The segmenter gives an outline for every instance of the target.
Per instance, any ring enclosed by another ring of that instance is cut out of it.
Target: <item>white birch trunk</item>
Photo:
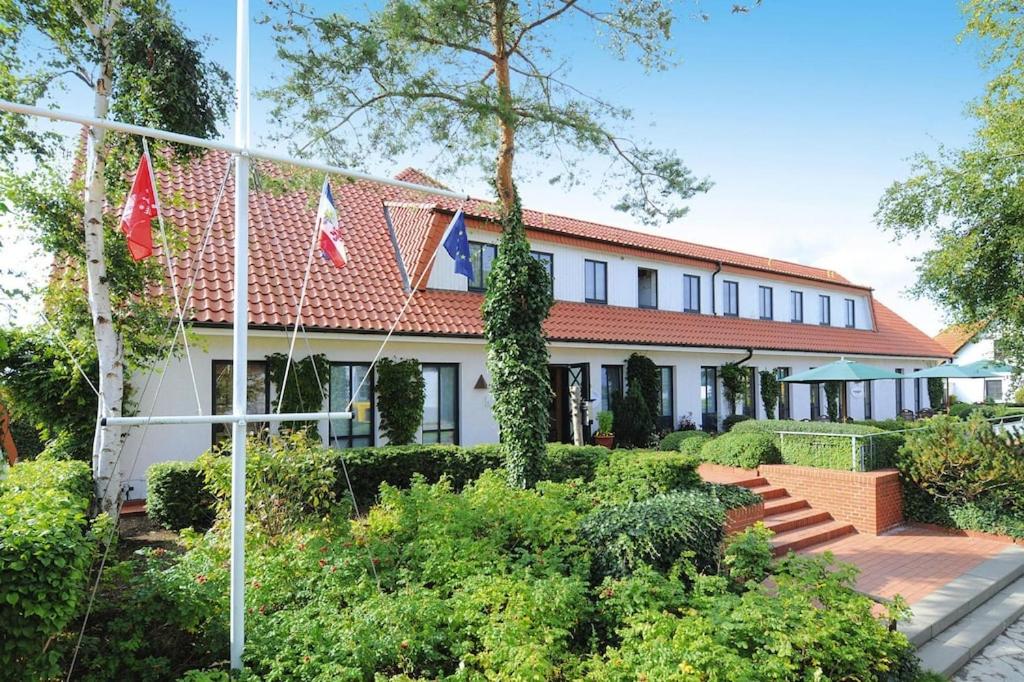
[[[104,231],[103,214],[105,194],[106,130],[95,127],[88,130],[87,165],[84,200],[84,242],[89,300],[99,364],[99,411],[101,416],[121,416],[124,393],[123,344],[113,322],[113,314],[104,253]],[[111,511],[116,505],[122,484],[119,454],[123,434],[121,427],[103,426],[97,421],[93,452],[93,471],[97,497],[103,511]],[[94,91],[94,117],[106,119],[109,109],[109,97],[113,78],[110,42],[110,33],[119,8],[119,1],[109,5],[101,27],[90,26],[101,48],[102,60]]]

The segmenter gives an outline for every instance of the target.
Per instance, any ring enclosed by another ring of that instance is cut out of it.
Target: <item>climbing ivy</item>
[[[661,379],[659,370],[653,361],[648,357],[638,353],[632,353],[626,361],[627,386],[635,389],[645,402],[649,412],[655,420],[660,408]]]
[[[745,395],[748,389],[748,374],[745,368],[735,363],[730,363],[721,367],[720,374],[723,386],[723,393],[730,407],[730,414],[736,414],[736,406],[738,396]]]
[[[547,366],[549,357],[542,326],[553,303],[550,280],[544,267],[531,256],[523,222],[521,205],[517,195],[502,223],[502,234],[486,285],[487,291],[483,305],[484,332],[487,343],[487,366],[491,376],[491,388],[494,399],[493,414],[499,426],[510,484],[520,488],[532,486],[537,480],[549,429],[549,407],[551,392]]]
[[[944,379],[936,377],[929,377],[927,381],[927,391],[931,409],[937,411],[945,408],[945,396]]]
[[[420,362],[414,358],[398,360],[382,358],[376,364],[377,379],[376,383],[381,432],[391,445],[405,445],[413,442],[423,418],[425,394],[425,385]]]
[[[839,396],[842,383],[837,381],[826,381],[825,386],[826,404],[828,419],[832,422],[837,422],[839,419]]]
[[[283,395],[281,389],[287,366],[287,354],[275,353],[266,356],[267,376],[277,396],[272,405],[272,410],[285,413],[294,412],[315,412],[323,410],[326,400],[330,366],[324,354],[314,354],[300,360],[292,360],[287,382]],[[294,431],[306,429],[311,438],[316,439],[320,437],[316,422],[281,422],[281,429]]]
[[[759,373],[761,386],[761,397],[767,419],[775,419],[775,411],[780,395],[780,383],[774,372],[769,370],[763,370]]]

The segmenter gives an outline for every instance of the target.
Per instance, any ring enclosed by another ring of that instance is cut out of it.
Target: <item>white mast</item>
[[[241,670],[244,641],[245,533],[246,414],[247,403],[248,255],[248,205],[250,124],[249,111],[249,0],[238,0],[236,14],[236,81],[235,144],[242,149],[235,158],[234,295],[233,326],[233,414],[236,419],[232,426],[231,503],[230,624],[230,665],[233,670]]]

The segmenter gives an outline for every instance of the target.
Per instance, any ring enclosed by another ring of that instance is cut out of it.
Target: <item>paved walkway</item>
[[[815,546],[805,551],[816,554],[831,551],[837,560],[855,564],[861,569],[857,582],[857,590],[877,597],[890,598],[900,593],[911,605],[959,576],[1000,553],[1008,545],[996,541],[964,537],[915,526],[906,526],[881,535],[855,534]]]
[[[987,682],[1024,680],[1024,617],[1012,625],[1001,635],[987,646],[952,679],[956,682]]]

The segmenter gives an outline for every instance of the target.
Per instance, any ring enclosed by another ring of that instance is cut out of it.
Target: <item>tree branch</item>
[[[575,5],[578,0],[563,0],[563,6],[545,16],[541,17],[525,26],[519,33],[510,46],[508,52],[510,53],[516,51],[519,45],[523,39],[528,33],[542,25],[557,18]]]

